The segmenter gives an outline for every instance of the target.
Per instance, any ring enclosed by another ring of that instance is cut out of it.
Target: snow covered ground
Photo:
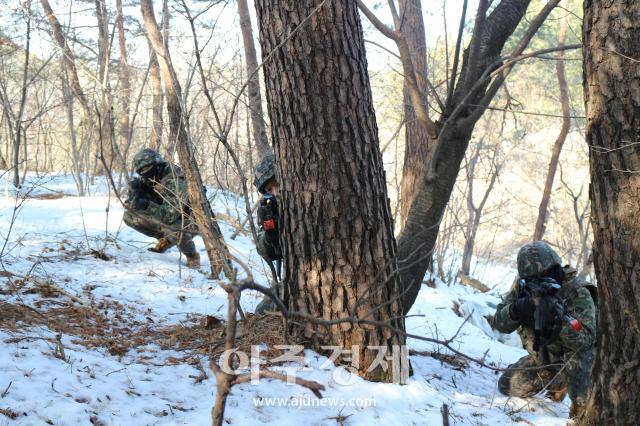
[[[57,298],[21,291],[8,292],[9,282],[20,283],[19,277],[28,276],[55,283],[69,294],[104,306],[105,315],[111,318],[127,317],[128,324],[164,326],[186,323],[192,313],[225,318],[226,296],[216,281],[207,279],[208,264],[201,239],[195,239],[203,260],[201,271],[186,270],[176,248],[163,255],[146,251],[153,241],[123,225],[121,207],[102,181],[91,187],[91,196],[76,197],[72,179],[65,175],[39,177],[31,174],[26,188],[31,198],[21,199],[7,186],[0,200],[0,238],[3,272],[0,277],[0,302],[27,305],[42,310],[59,305],[65,296]],[[0,411],[0,425],[79,424],[112,425],[209,425],[216,386],[206,359],[201,360],[208,377],[203,380],[197,366],[177,361],[186,355],[177,350],[167,350],[152,342],[115,354],[107,348],[83,344],[72,334],[57,335],[42,323],[13,330],[0,329]],[[447,404],[453,425],[537,424],[559,425],[566,423],[569,402],[555,403],[541,397],[528,400],[504,397],[497,392],[497,373],[474,364],[455,366],[428,356],[410,356],[414,373],[407,385],[368,383],[342,369],[327,364],[325,358],[307,349],[303,363],[288,363],[288,368],[306,368],[295,375],[325,384],[324,399],[318,400],[306,388],[270,380],[234,386],[227,403],[226,420],[228,424],[321,425],[437,425],[442,424],[441,406]],[[437,282],[436,288],[423,287],[410,314],[407,324],[408,332],[441,339],[453,336],[468,317],[455,342],[457,349],[501,368],[525,355],[515,336],[496,336],[483,316],[492,313],[509,280],[503,279],[489,294],[481,294],[467,287]],[[242,235],[231,241],[233,227],[221,220],[222,229],[235,254],[246,261],[258,281],[266,285],[265,269],[248,236]],[[217,193],[213,202],[215,211],[234,218],[243,211],[242,203],[233,195]],[[448,352],[426,342],[409,339],[410,350]],[[242,298],[242,308],[251,313],[261,298],[248,291]],[[105,252],[108,261],[91,255],[91,250]],[[496,267],[496,276],[504,277],[507,266]],[[68,194],[60,198],[46,199],[46,194]],[[455,303],[462,317],[453,311]],[[9,313],[0,311],[0,320]],[[6,414],[18,415],[13,421]]]

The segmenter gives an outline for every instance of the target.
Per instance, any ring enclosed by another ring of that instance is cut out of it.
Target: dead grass
[[[26,333],[35,326],[43,326],[56,333],[73,336],[72,343],[91,348],[105,348],[113,356],[123,356],[133,349],[143,358],[150,344],[157,344],[161,349],[183,352],[186,360],[196,355],[218,355],[224,351],[225,330],[226,323],[217,317],[198,315],[189,315],[186,320],[174,325],[157,325],[157,320],[147,315],[144,320],[140,320],[141,315],[132,307],[126,307],[116,301],[108,300],[89,306],[78,305],[68,300],[58,293],[42,288],[40,294],[44,298],[35,304],[36,309],[24,305],[0,302],[0,328],[14,332]],[[275,346],[287,344],[282,318],[276,314],[261,315],[247,314],[246,320],[238,321],[236,344],[239,350],[251,353],[251,345],[267,345],[262,354],[268,359],[283,353]],[[289,344],[303,344],[300,335],[289,336]],[[181,362],[176,359],[171,363]]]

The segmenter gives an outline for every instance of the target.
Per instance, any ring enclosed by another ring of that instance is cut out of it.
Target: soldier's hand
[[[133,200],[133,209],[137,211],[141,210],[145,210],[147,209],[149,205],[149,200],[146,198],[142,197],[138,197]]]
[[[536,307],[534,300],[530,297],[520,297],[511,304],[509,313],[512,319],[520,321],[522,325],[530,326],[534,326],[534,315]]]

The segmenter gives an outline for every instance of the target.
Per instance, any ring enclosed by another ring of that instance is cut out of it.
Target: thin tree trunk
[[[563,116],[561,130],[554,144],[544,188],[533,236],[533,240],[541,240],[544,234],[546,226],[547,213],[554,181],[562,148],[569,132],[570,128],[570,111],[568,87],[565,73],[564,54],[564,50],[558,53],[559,58],[556,61],[556,70],[560,93],[560,97]],[[558,46],[565,46],[567,31],[567,18],[565,17],[561,22],[558,37]]]
[[[149,41],[149,49],[150,53],[149,64],[149,76],[152,92],[152,124],[150,140],[150,144],[155,150],[160,151],[162,146],[163,124],[163,109],[164,99],[159,66],[156,54]]]
[[[252,29],[247,0],[237,0],[238,10],[245,53],[245,60],[246,64],[247,78],[250,78],[247,87],[253,134],[259,156],[263,157],[272,151],[268,140],[264,122],[264,117],[262,107],[262,101],[260,89],[259,73],[255,71],[258,69],[258,64]]]
[[[355,323],[347,323],[319,329],[308,323],[305,330],[320,345],[330,344],[352,351],[351,356],[359,358],[358,373],[369,380],[390,382],[395,379],[392,369],[385,371],[373,363],[377,352],[372,346],[381,347],[389,353],[405,343],[404,335],[395,331],[404,329],[395,256],[396,248],[369,82],[362,29],[355,0],[330,1],[312,0],[256,0],[256,7],[260,31],[272,136],[276,146],[282,193],[282,244],[285,260],[285,298],[291,309],[324,319],[357,318],[387,323],[396,329]],[[281,28],[298,29],[289,41],[284,42],[289,33]],[[394,380],[404,380],[402,373]]]
[[[72,175],[77,187],[79,196],[84,196],[84,186],[81,162],[82,153],[78,146],[74,120],[73,99],[68,83],[66,68],[62,64],[60,76],[63,100],[65,108],[67,123],[69,130],[69,138],[71,146],[71,151],[70,155],[72,162]]]
[[[418,180],[430,159],[431,146],[433,142],[425,125],[418,118],[412,102],[412,88],[405,78],[403,92],[404,115],[406,123],[405,128],[405,148],[401,182],[400,215],[399,220],[400,228],[403,228],[407,218],[409,210],[414,198]],[[428,88],[426,81],[428,75],[426,37],[421,4],[421,0],[399,0],[401,22],[399,30],[406,41],[415,72],[418,91],[417,97],[426,111],[429,109],[427,96]]]
[[[104,156],[105,164],[108,165],[109,170],[102,170],[102,164],[98,162],[97,172],[110,173],[115,167],[114,161],[117,157],[116,148],[112,139],[112,126],[113,118],[111,109],[113,104],[109,75],[110,44],[109,37],[108,18],[105,0],[95,0],[96,15],[98,30],[98,51],[99,71],[98,76],[99,80],[100,98],[100,121],[99,125],[100,137],[100,146],[97,147],[98,156]]]
[[[617,0],[606,2],[586,0],[584,4],[584,20],[583,35],[585,104],[587,120],[586,139],[589,149],[591,183],[590,190],[594,238],[594,263],[598,286],[598,322],[597,353],[592,372],[592,387],[589,395],[587,411],[580,424],[615,425],[640,425],[640,311],[640,226],[638,215],[640,208],[640,144],[640,95],[638,91],[638,53],[640,49],[640,2],[629,0]]]
[[[148,0],[142,0],[140,4],[148,39],[156,53],[161,70],[167,97],[167,109],[169,117],[170,131],[170,139],[176,146],[181,165],[185,174],[192,213],[204,242],[210,262],[213,277],[218,277],[223,270],[228,277],[231,277],[230,262],[231,257],[210,205],[205,194],[204,187],[195,157],[192,143],[186,129],[186,115],[181,102],[181,89],[170,56],[155,18],[152,1]]]
[[[121,111],[119,115],[120,119],[120,142],[117,144],[116,149],[121,160],[124,172],[128,169],[127,164],[128,151],[130,144],[131,133],[130,130],[130,99],[132,95],[129,67],[127,61],[127,53],[124,22],[124,18],[122,10],[122,0],[116,0],[116,24],[118,32],[119,48],[119,70]]]
[[[68,45],[67,40],[63,32],[60,24],[52,10],[48,0],[40,0],[46,16],[50,24],[54,38],[62,52],[63,62],[67,70],[67,77],[73,98],[79,101],[84,113],[86,120],[90,119],[91,115],[91,111],[86,97],[80,83],[75,63],[75,58]]]
[[[14,176],[13,183],[16,188],[20,188],[20,150],[21,138],[23,133],[22,128],[22,120],[26,103],[28,86],[28,73],[30,54],[31,26],[31,1],[27,0],[25,7],[27,15],[26,42],[21,93],[20,103],[18,112],[15,118],[14,144],[13,173]],[[25,140],[24,145],[24,158],[25,166],[26,168],[27,157],[26,142]]]

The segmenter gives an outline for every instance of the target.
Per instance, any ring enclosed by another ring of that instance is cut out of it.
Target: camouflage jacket
[[[580,321],[583,328],[579,331],[575,331],[568,323],[563,323],[558,330],[547,342],[547,348],[553,359],[560,359],[564,353],[582,351],[594,348],[596,341],[596,306],[588,288],[589,284],[576,276],[576,270],[565,266],[565,278],[558,296],[565,307],[566,314]],[[524,347],[535,359],[539,359],[539,355],[533,350],[534,330],[521,324],[518,320],[512,319],[510,313],[511,304],[518,298],[518,289],[514,286],[497,307],[495,318],[495,326],[498,331],[505,333],[510,333],[517,330]]]
[[[184,215],[188,214],[189,210],[189,203],[185,180],[181,168],[176,165],[167,165],[164,168],[161,178],[154,183],[153,188],[162,201],[161,203],[150,201],[149,205],[145,213],[157,219],[166,224],[173,224],[182,220]]]

